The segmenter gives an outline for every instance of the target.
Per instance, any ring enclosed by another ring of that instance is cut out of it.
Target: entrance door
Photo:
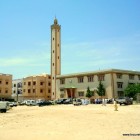
[[[74,98],[75,96],[75,89],[71,88],[72,89],[67,89],[67,92],[68,98]]]

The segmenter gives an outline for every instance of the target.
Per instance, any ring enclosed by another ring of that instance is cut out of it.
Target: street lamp
[[[20,88],[22,87],[22,83],[20,82],[17,83],[17,103],[18,101],[19,96],[18,98],[19,95],[18,94],[22,93],[21,92],[21,89]]]
[[[70,87],[71,99],[72,97],[72,80],[69,81],[69,82],[71,86]]]

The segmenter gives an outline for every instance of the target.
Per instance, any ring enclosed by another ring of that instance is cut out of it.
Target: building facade
[[[51,98],[54,99],[56,98],[56,75],[60,75],[61,73],[61,27],[58,23],[57,19],[55,17],[54,23],[55,24],[51,25],[51,70],[52,82],[51,93],[52,91]]]
[[[86,98],[87,87],[89,87],[94,96],[92,97],[93,99],[98,98],[102,98],[97,95],[97,88],[99,84],[100,80],[102,82],[105,88],[105,97],[103,98],[108,98],[108,99],[121,97],[124,96],[124,91],[128,84],[132,84],[136,83],[140,84],[140,72],[134,71],[124,70],[114,69],[110,69],[108,70],[104,70],[89,72],[73,74],[63,75],[58,75],[56,80],[57,94],[56,98]]]
[[[22,93],[24,100],[29,99],[35,99],[33,100],[41,99],[50,100],[51,98],[51,76],[47,74],[43,74],[41,75],[31,76],[24,78],[23,79],[22,86],[23,84],[22,89]]]
[[[12,81],[12,98],[16,101],[22,101],[23,100],[22,89],[22,85],[23,79],[16,79]]]
[[[79,73],[73,74],[61,75],[61,46],[60,35],[61,27],[58,23],[57,19],[55,17],[54,23],[51,27],[51,72],[52,80],[51,95],[52,99],[65,98],[85,98],[86,96],[87,87],[89,87],[94,96],[92,97],[93,99],[98,98],[100,98],[97,93],[99,83],[101,80],[105,88],[105,97],[103,98],[117,98],[123,96],[124,96],[124,91],[128,84],[140,83],[140,72],[137,71],[113,69],[96,71],[91,72]]]
[[[0,74],[0,100],[3,100],[10,99],[12,94],[12,75],[8,74]]]

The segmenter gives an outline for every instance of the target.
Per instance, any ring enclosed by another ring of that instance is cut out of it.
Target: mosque
[[[128,84],[140,83],[140,72],[136,71],[128,70],[115,69],[111,69],[95,71],[78,73],[68,74],[65,75],[61,74],[61,27],[58,23],[58,21],[55,17],[54,22],[54,23],[55,24],[51,25],[51,85],[52,83],[51,90],[51,97],[52,99],[65,98],[86,98],[86,94],[87,88],[88,86],[93,94],[93,99],[98,98],[100,98],[97,93],[99,82],[101,81],[105,88],[105,98],[116,98],[122,96],[124,96],[124,91]]]

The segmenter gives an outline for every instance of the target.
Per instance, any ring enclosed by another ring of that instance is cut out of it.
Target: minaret
[[[56,99],[56,75],[60,75],[61,73],[61,27],[58,23],[57,19],[55,17],[54,22],[54,23],[55,24],[51,25],[51,71],[52,83],[51,81],[52,86],[50,87],[52,87],[51,92],[51,97],[52,99]]]

